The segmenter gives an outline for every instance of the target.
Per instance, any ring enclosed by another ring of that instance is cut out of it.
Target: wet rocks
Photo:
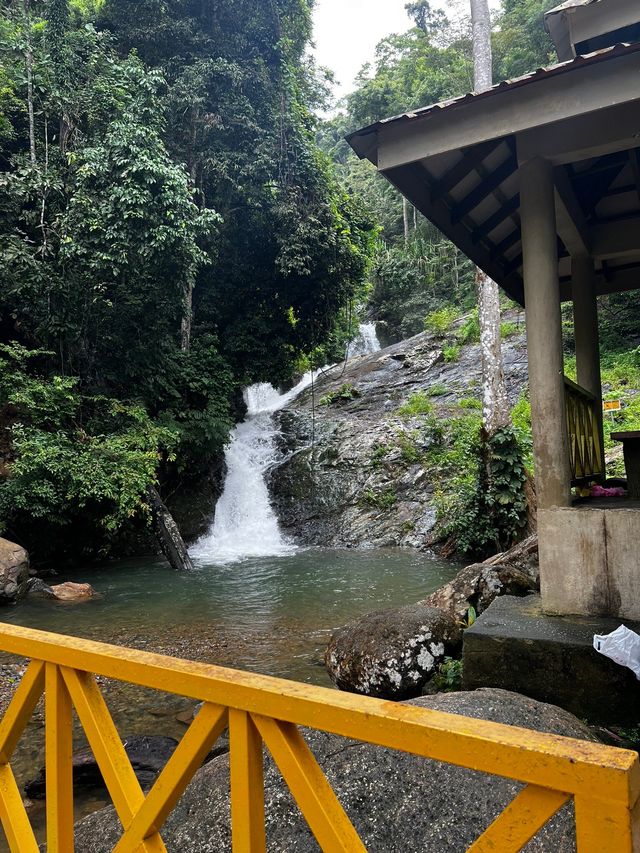
[[[436,671],[444,657],[458,650],[461,639],[461,628],[449,614],[442,610],[421,603],[367,614],[335,632],[330,641],[325,656],[325,665],[332,680],[340,689],[381,698],[404,699],[420,695],[423,686]]]
[[[10,604],[14,603],[26,594],[30,575],[29,568],[29,557],[27,551],[20,546],[4,538],[0,538],[0,604]]]
[[[519,792],[523,786],[510,780],[318,732],[305,731],[304,736],[367,849],[373,853],[458,853],[467,849]],[[227,756],[219,757],[198,771],[161,831],[167,848],[187,853],[212,853],[231,849],[229,806],[229,766]],[[560,709],[502,690],[483,689],[470,693],[444,694],[412,700],[411,705],[587,740],[595,739],[578,719]],[[290,853],[311,853],[319,848],[293,800],[280,773],[267,753],[265,757],[265,806],[268,849]],[[82,820],[76,826],[76,853],[105,853],[112,850],[123,830],[111,806]],[[560,809],[525,848],[526,853],[575,853],[575,834],[572,804]]]
[[[480,397],[480,348],[474,344],[462,346],[457,361],[444,361],[441,340],[425,332],[373,354],[356,357],[325,372],[316,383],[275,416],[279,427],[282,459],[267,475],[273,506],[284,532],[298,542],[329,547],[428,547],[435,528],[434,486],[428,463],[429,452],[435,441],[424,413],[409,417],[399,410],[415,392],[426,396],[434,418],[460,416],[459,400]],[[510,403],[515,403],[527,379],[524,335],[518,335],[504,341],[503,350]],[[354,390],[350,399],[339,395],[343,385]]]
[[[500,563],[494,564],[480,563],[471,565],[460,571],[454,579],[427,597],[423,603],[429,606],[443,609],[458,621],[465,621],[469,608],[473,607],[478,615],[484,611],[497,596],[504,595],[522,596],[537,591],[539,585],[534,577],[522,569],[508,563]]]
[[[69,581],[59,584],[53,585],[51,589],[54,598],[63,601],[83,601],[95,596],[96,592],[92,586],[88,583],[78,583]]]
[[[147,736],[135,735],[121,741],[142,788],[146,789],[151,786],[175,750],[177,742],[174,738],[155,735]],[[91,749],[85,748],[74,753],[72,762],[74,786],[92,788],[104,786],[102,775]],[[25,794],[31,799],[44,799],[46,795],[46,785],[45,768],[42,768],[37,777],[25,784]]]

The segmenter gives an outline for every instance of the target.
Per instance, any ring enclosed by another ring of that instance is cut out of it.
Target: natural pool
[[[192,574],[176,574],[161,560],[124,561],[61,574],[57,580],[89,581],[100,596],[82,603],[72,604],[33,598],[1,613],[4,622],[125,645],[311,683],[330,686],[321,658],[333,629],[366,612],[418,601],[451,579],[460,566],[414,551],[396,549],[339,551],[309,547],[284,556],[252,558],[228,564],[201,563]],[[194,702],[127,685],[106,683],[102,690],[121,734],[162,734],[180,738]],[[15,767],[20,785],[41,767],[43,754],[42,717],[37,712],[15,755]],[[103,797],[80,795],[77,801],[77,816],[104,804]],[[42,830],[43,804],[36,804],[31,814],[35,826]],[[77,732],[76,747],[85,745],[81,734]]]
[[[63,575],[59,579],[90,581],[101,596],[81,603],[70,604],[32,598],[2,613],[5,622],[101,640],[190,656],[216,663],[317,684],[329,684],[320,661],[331,630],[368,611],[417,601],[449,580],[459,567],[422,553],[400,549],[339,551],[309,548],[285,556],[253,558],[230,564],[201,564],[193,574],[177,574],[161,561],[120,562]]]

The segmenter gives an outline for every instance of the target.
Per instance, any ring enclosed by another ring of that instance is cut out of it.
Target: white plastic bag
[[[619,664],[630,668],[635,674],[637,679],[640,680],[640,635],[621,625],[608,635],[594,635],[594,649]]]

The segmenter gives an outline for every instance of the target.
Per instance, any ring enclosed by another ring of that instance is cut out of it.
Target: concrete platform
[[[593,649],[593,635],[609,633],[623,623],[640,634],[640,623],[616,618],[560,616],[548,616],[542,612],[540,596],[533,595],[522,598],[507,596],[497,598],[464,635],[463,668],[464,688],[497,687],[514,691],[564,708],[590,723],[628,725],[640,724],[640,683],[631,671],[616,664]]]

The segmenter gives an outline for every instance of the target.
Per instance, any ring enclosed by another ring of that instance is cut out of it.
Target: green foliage
[[[436,383],[428,388],[427,393],[429,397],[435,397],[442,396],[448,393],[448,387],[441,383]]]
[[[86,529],[95,528],[96,539],[115,532],[134,516],[146,513],[146,495],[148,487],[156,482],[156,473],[161,455],[169,459],[178,440],[177,433],[153,423],[142,406],[102,397],[86,397],[79,392],[77,380],[59,377],[43,378],[36,372],[37,366],[48,354],[42,351],[29,351],[18,344],[0,345],[0,398],[3,402],[0,418],[10,435],[10,476],[0,484],[0,527],[20,530],[28,525],[68,528],[81,520]]]
[[[477,308],[473,310],[470,316],[463,322],[457,331],[456,338],[460,344],[465,344],[478,343],[480,339],[480,328]]]
[[[349,401],[357,398],[361,396],[361,392],[350,383],[343,383],[339,388],[323,396],[319,401],[319,405],[329,405]]]
[[[498,81],[511,79],[557,61],[553,44],[544,27],[543,14],[558,4],[553,0],[503,0],[502,13],[498,21],[499,26],[493,36],[494,79]]]
[[[406,419],[423,415],[427,415],[431,413],[433,409],[433,404],[425,392],[420,391],[412,393],[407,401],[398,408],[397,413],[401,418]]]
[[[74,518],[113,532],[144,505],[144,486],[156,479],[170,492],[194,471],[205,473],[222,452],[233,423],[232,409],[239,387],[252,381],[288,381],[301,361],[323,363],[340,358],[357,322],[355,307],[366,298],[365,278],[376,232],[369,215],[337,180],[329,160],[315,145],[315,121],[310,108],[322,102],[322,82],[305,54],[311,33],[310,5],[304,0],[276,0],[268,5],[249,0],[222,0],[213,4],[133,0],[52,0],[47,3],[7,4],[0,25],[0,343],[31,348],[14,388],[3,388],[0,404],[7,425],[0,455],[11,462],[12,478],[4,486],[3,518],[11,524],[31,506],[46,539],[46,524],[64,526]],[[33,75],[33,146],[30,142],[27,63]],[[86,475],[92,459],[96,473],[94,485]],[[24,542],[36,534],[25,525]]]
[[[382,444],[376,446],[373,451],[371,457],[371,463],[372,467],[377,468],[381,467],[384,460],[390,451],[391,447],[387,444]]]
[[[506,321],[501,323],[500,328],[500,335],[502,339],[508,338],[518,334],[521,332],[521,327],[516,323],[512,321]]]
[[[416,441],[419,435],[415,432],[408,434],[403,431],[397,433],[396,441],[401,453],[401,457],[403,461],[409,464],[415,464],[421,460],[421,455],[420,451],[416,445]]]
[[[461,398],[458,402],[458,406],[462,409],[482,410],[482,401],[477,398],[473,397],[469,397],[465,398]]]
[[[459,313],[455,306],[449,305],[444,305],[439,309],[430,313],[425,319],[424,324],[425,330],[437,335],[442,336],[446,335],[450,330],[452,323],[458,317]]]
[[[460,553],[476,557],[483,557],[499,551],[505,550],[513,544],[522,531],[526,520],[527,504],[524,488],[526,474],[517,434],[512,428],[503,428],[487,439],[478,435],[471,449],[476,457],[476,475],[467,485],[467,489],[459,491],[447,507],[446,517],[441,514],[443,535],[451,537]]]
[[[366,488],[362,493],[360,499],[362,505],[384,510],[391,509],[397,501],[397,495],[393,488],[388,488],[382,491],[375,491],[370,488]]]
[[[454,692],[462,689],[463,666],[463,661],[449,657],[445,657],[439,666],[438,670],[429,683],[434,686],[438,692]]]
[[[458,360],[460,353],[460,345],[451,345],[449,346],[445,346],[442,351],[444,362],[449,363],[454,362]]]

